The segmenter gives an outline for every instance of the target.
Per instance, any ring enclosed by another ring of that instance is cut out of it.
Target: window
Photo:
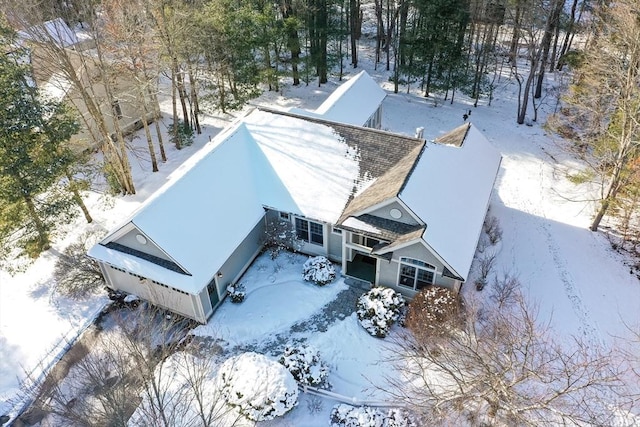
[[[295,218],[295,222],[296,234],[299,239],[310,243],[319,245],[323,246],[323,225],[319,223],[314,222],[299,218]]]
[[[287,220],[291,219],[290,218],[289,214],[285,212],[279,212],[279,215],[280,219]]]
[[[332,233],[340,235],[342,235],[342,230],[338,228],[332,227]]]
[[[121,107],[118,100],[114,100],[112,103],[112,110],[114,115],[117,119],[121,119],[123,116]]]
[[[410,288],[414,290],[419,290],[434,283],[436,268],[433,266],[422,261],[403,257],[400,260],[400,266],[398,284],[401,286]]]
[[[372,238],[357,234],[353,234],[352,237],[352,243],[353,243],[370,248],[372,248],[379,244],[380,244],[380,240]]]

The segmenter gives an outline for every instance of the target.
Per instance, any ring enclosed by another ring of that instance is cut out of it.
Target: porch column
[[[348,249],[346,246],[347,241],[347,236],[350,232],[343,230],[342,237],[342,274],[345,275],[347,266],[348,252],[347,254]]]

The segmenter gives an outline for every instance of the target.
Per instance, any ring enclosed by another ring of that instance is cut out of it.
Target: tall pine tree
[[[0,261],[15,255],[14,248],[22,254],[34,257],[50,247],[50,240],[58,224],[69,219],[76,211],[72,194],[59,184],[75,161],[75,157],[66,144],[70,137],[78,131],[78,125],[65,106],[42,97],[30,78],[26,52],[14,46],[12,32],[0,24],[0,44],[4,52],[0,57]]]

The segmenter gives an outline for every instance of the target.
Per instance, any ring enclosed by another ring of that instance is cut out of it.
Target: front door
[[[347,262],[347,268],[346,275],[360,279],[375,284],[377,260],[374,258],[357,251],[351,262]]]
[[[208,284],[207,289],[212,308],[215,308],[218,303],[219,303],[219,299],[216,285],[215,280],[215,278]]]

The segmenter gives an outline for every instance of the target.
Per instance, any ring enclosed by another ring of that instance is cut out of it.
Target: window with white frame
[[[296,234],[299,239],[310,243],[322,246],[324,241],[323,225],[315,222],[300,218],[295,218],[295,224]]]
[[[287,220],[291,219],[289,213],[283,212],[279,212],[279,215],[280,219]]]
[[[372,248],[381,243],[381,241],[377,239],[372,238],[362,235],[353,233],[351,239],[352,243],[366,247],[371,248]]]
[[[434,266],[419,260],[405,257],[400,258],[400,263],[398,285],[416,290],[420,290],[426,286],[433,284],[435,279],[436,269]]]

